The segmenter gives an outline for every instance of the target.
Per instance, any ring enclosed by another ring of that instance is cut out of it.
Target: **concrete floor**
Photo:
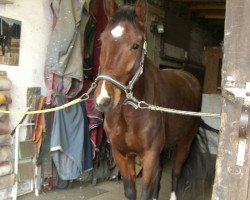
[[[182,176],[179,178],[177,194],[178,192],[178,200],[211,200],[212,189],[213,183],[214,174],[214,170],[216,155],[213,155],[208,152],[204,153],[199,144],[198,146],[197,139],[193,146],[192,144],[189,158],[183,167]],[[86,199],[95,200],[124,200],[124,195],[123,186],[122,182],[111,181],[107,181],[97,182],[97,186],[93,186],[91,183],[87,183],[83,181],[84,182],[73,182],[72,187],[65,189],[54,189],[51,191],[43,191],[38,198],[32,193],[22,196],[18,197],[18,200],[75,200],[79,199],[88,200]],[[169,199],[170,195],[171,185],[171,174],[173,163],[172,159],[169,160],[167,155],[166,157],[166,161],[163,160],[164,166],[161,182],[161,188],[158,200],[165,200]],[[137,180],[137,199],[140,199],[141,184],[141,180],[139,177]]]
[[[85,183],[84,184],[77,182],[73,182],[72,188],[66,189],[55,189],[51,191],[42,192],[38,198],[32,193],[18,197],[17,200],[75,200],[79,199],[84,200],[90,199],[91,200],[124,200],[123,191],[123,186],[122,181],[117,182],[115,181],[104,181],[100,182],[95,186]],[[172,166],[165,166],[163,171],[161,183],[161,189],[160,193],[159,200],[164,200],[169,199],[170,193],[170,183],[171,171],[167,170]],[[139,177],[137,180],[137,195],[139,200],[141,188],[141,183],[140,185],[141,180]]]

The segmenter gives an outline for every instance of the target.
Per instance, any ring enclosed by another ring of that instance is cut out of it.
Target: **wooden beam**
[[[203,11],[199,11],[195,12],[196,16],[203,17],[207,19],[224,19],[225,17],[225,11],[221,10],[201,10]]]
[[[174,0],[175,2],[188,3],[225,3],[225,0]]]
[[[223,200],[235,199],[246,200],[250,197],[249,185],[250,177],[250,143],[249,130],[246,130],[247,136],[245,137],[246,143],[245,149],[241,145],[241,141],[244,140],[239,133],[243,126],[240,122],[243,99],[231,100],[225,89],[229,87],[246,89],[246,84],[250,79],[250,73],[249,69],[250,63],[250,58],[249,54],[250,50],[250,28],[249,24],[250,18],[250,0],[228,0],[226,6],[226,13],[224,42],[224,46],[223,50],[224,52],[222,72],[222,89],[225,97],[222,100],[221,130],[219,136],[219,144],[216,167],[216,173],[213,190],[212,200],[218,199]],[[244,161],[243,165],[236,165],[238,157]],[[235,81],[230,82],[230,78],[235,77]],[[242,147],[239,152],[238,147]]]
[[[148,11],[154,14],[163,18],[165,17],[165,11],[156,7],[149,4],[148,5]]]
[[[211,19],[208,21],[209,25],[214,26],[224,26],[225,22],[224,23],[225,19]]]
[[[213,15],[207,15],[203,17],[206,19],[217,19],[224,20],[225,18],[225,16]]]
[[[225,3],[192,3],[189,5],[192,10],[225,10]]]

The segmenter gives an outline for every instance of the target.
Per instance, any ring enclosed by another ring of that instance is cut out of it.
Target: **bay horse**
[[[150,104],[182,110],[195,111],[200,111],[201,97],[201,88],[199,82],[190,74],[186,72],[178,70],[159,70],[148,58],[144,57],[146,46],[146,23],[147,5],[146,1],[137,0],[133,6],[123,6],[119,9],[115,0],[104,0],[104,6],[106,14],[108,18],[108,23],[100,38],[101,42],[100,63],[99,75],[96,80],[97,83],[95,92],[96,106],[99,110],[105,113],[104,123],[104,127],[107,137],[111,144],[114,158],[122,177],[124,188],[125,199],[136,200],[136,183],[135,160],[136,156],[140,157],[143,169],[142,178],[142,185],[141,200],[148,200],[157,199],[160,188],[160,182],[162,170],[162,165],[160,156],[164,148],[176,147],[176,157],[172,172],[172,186],[171,199],[176,199],[177,180],[181,172],[182,167],[188,156],[190,146],[198,130],[200,122],[200,117],[186,116],[142,109],[136,109],[132,106],[133,98],[131,100],[131,93],[135,99],[143,100]]]

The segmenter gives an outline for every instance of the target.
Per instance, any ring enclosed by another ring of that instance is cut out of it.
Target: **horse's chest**
[[[122,125],[117,124],[116,126],[108,126],[107,124],[104,126],[108,139],[113,147],[120,151],[124,153],[139,153],[142,149],[142,145],[140,140],[140,136],[136,132],[132,131],[129,131]]]
[[[125,110],[128,112],[119,113],[107,114],[105,119],[104,126],[107,136],[113,147],[125,153],[133,153],[140,154],[146,148],[150,148],[152,141],[161,135],[155,128],[155,124],[158,124],[160,121],[159,115],[151,114],[150,116],[148,112],[143,111]]]
[[[135,154],[139,154],[142,149],[142,145],[140,144],[140,140],[136,133],[130,132],[114,132],[112,131],[107,134],[110,141],[112,145],[113,146],[118,150],[124,153]]]

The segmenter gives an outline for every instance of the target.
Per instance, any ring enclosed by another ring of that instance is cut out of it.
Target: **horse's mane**
[[[124,6],[119,8],[112,17],[110,21],[111,24],[114,24],[118,22],[123,20],[127,20],[132,23],[135,23],[136,20],[134,19],[136,18],[135,15],[133,6],[126,5]]]

